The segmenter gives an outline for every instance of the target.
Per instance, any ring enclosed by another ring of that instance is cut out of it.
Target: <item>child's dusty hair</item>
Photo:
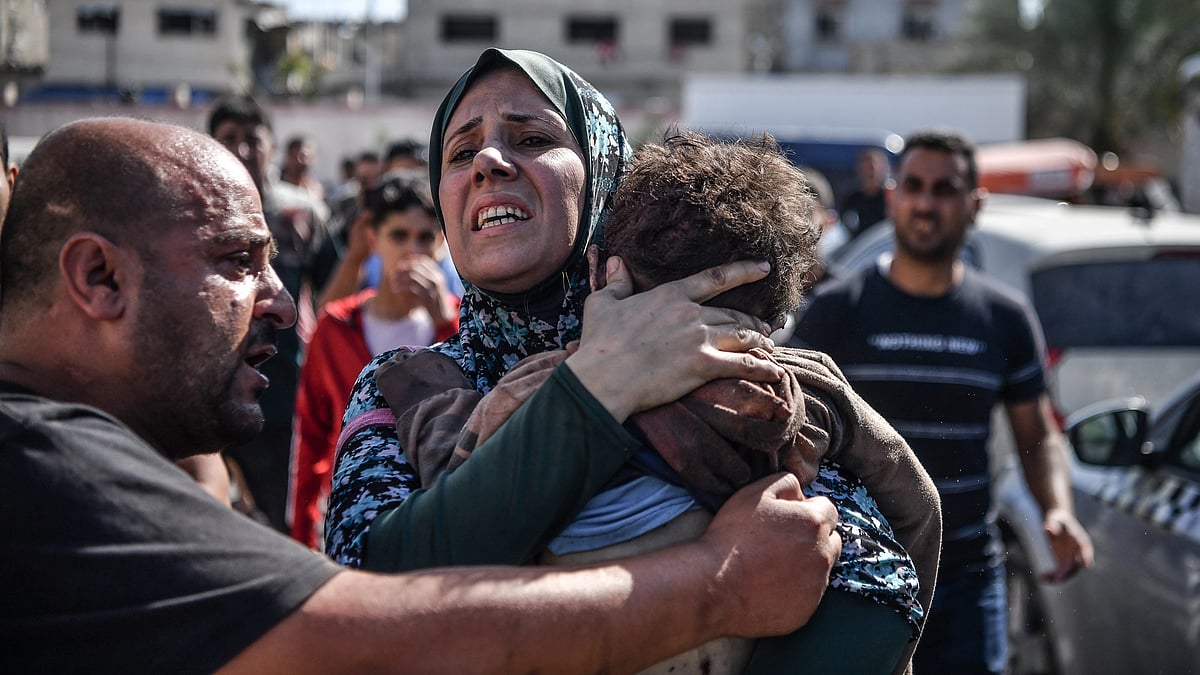
[[[681,278],[713,266],[737,260],[766,260],[772,269],[765,279],[729,290],[706,304],[738,309],[780,326],[786,312],[798,306],[816,261],[816,246],[821,230],[814,222],[816,203],[804,174],[787,159],[771,135],[728,142],[688,130],[669,130],[662,144],[647,144],[637,151],[621,184],[604,229],[605,254],[621,256],[640,285],[656,285]]]

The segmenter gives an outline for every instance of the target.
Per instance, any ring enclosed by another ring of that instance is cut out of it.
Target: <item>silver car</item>
[[[967,263],[1028,295],[1039,315],[1048,347],[1051,396],[1061,420],[1071,418],[1072,485],[1079,517],[1095,544],[1096,566],[1060,585],[1041,585],[1037,575],[1054,568],[1041,528],[1041,513],[1027,490],[1013,456],[1011,434],[998,410],[992,442],[998,520],[1008,545],[1011,669],[1014,673],[1200,673],[1200,466],[1196,441],[1198,409],[1195,385],[1178,399],[1170,395],[1200,372],[1200,217],[1163,212],[1149,219],[1120,208],[1068,206],[1042,200],[999,196],[988,200],[962,252]],[[837,251],[826,263],[832,275],[850,274],[888,254],[893,245],[892,226],[885,221]],[[1095,411],[1096,402],[1137,398],[1136,412]],[[1123,429],[1125,446],[1105,451],[1100,425]],[[1152,406],[1164,412],[1149,418],[1144,411]]]
[[[1014,673],[1200,673],[1200,381],[1199,377],[1152,413],[1142,398],[1099,404],[1081,410],[1068,421],[1067,431],[1073,451],[1072,484],[1079,519],[1091,535],[1096,551],[1096,566],[1057,586],[1039,586],[1033,570],[1052,567],[1052,559],[1036,529],[1040,519],[1031,498],[1014,501],[1024,483],[1010,470],[997,483],[998,493],[1010,495],[1004,524],[1008,548],[1010,618]]]

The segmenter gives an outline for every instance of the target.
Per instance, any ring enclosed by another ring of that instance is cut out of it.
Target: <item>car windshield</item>
[[[1066,265],[1037,271],[1031,277],[1033,301],[1050,346],[1061,349],[1076,347],[1192,347],[1200,344],[1200,311],[1196,310],[1196,299],[1200,297],[1200,254],[1175,256],[1166,255],[1149,261],[1124,261]]]

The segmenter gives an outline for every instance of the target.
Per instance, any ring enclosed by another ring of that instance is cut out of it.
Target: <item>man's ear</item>
[[[989,193],[987,189],[983,187],[976,187],[971,194],[971,224],[974,225],[979,212],[982,208],[988,197]]]
[[[15,164],[10,164],[6,173],[6,177],[10,193],[15,184],[15,181],[19,172],[19,167]]]
[[[116,320],[124,314],[129,298],[133,255],[103,236],[92,232],[80,232],[69,238],[60,251],[59,264],[65,290],[73,302],[88,316],[97,320]]]

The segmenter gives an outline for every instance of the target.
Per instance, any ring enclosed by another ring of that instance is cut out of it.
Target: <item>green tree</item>
[[[1200,52],[1200,3],[1195,0],[1044,0],[1039,11],[1021,13],[1021,6],[1036,6],[1026,0],[976,0],[971,4],[967,43],[969,51],[962,68],[1022,72],[1028,80],[1027,127],[1030,137],[1065,136],[1084,142],[1100,152],[1133,150],[1150,138],[1173,134],[1178,128],[1183,98],[1177,69],[1186,57]]]
[[[308,54],[298,50],[289,50],[280,57],[276,67],[276,76],[282,88],[288,95],[312,98],[319,92],[322,79],[326,73],[326,69]]]

